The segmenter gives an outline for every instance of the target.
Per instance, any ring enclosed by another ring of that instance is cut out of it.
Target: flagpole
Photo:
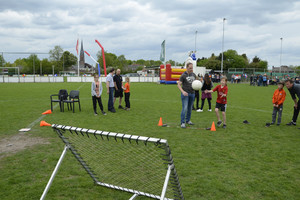
[[[166,67],[166,39],[165,41],[164,49],[165,57],[164,55],[165,59],[164,57],[165,61],[164,60],[165,63],[165,69]]]
[[[77,55],[78,59],[78,78],[80,76],[79,73],[79,54]]]
[[[79,71],[80,66],[79,65],[79,36],[77,42],[78,40],[78,47],[76,48],[78,48],[77,52],[78,64],[78,78],[80,76]]]

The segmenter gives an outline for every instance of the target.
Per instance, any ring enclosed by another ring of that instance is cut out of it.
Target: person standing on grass
[[[106,78],[106,82],[107,94],[109,94],[108,105],[108,111],[113,112],[111,113],[115,113],[116,112],[114,108],[113,102],[114,94],[114,87],[115,89],[113,78],[115,72],[114,68],[112,68]]]
[[[199,110],[200,109],[199,106],[199,101],[200,97],[199,90],[195,90],[195,94],[196,108],[195,108],[193,103],[192,111],[193,110]],[[200,80],[203,84],[203,78],[204,77],[200,76]]]
[[[94,82],[92,82],[91,87],[92,100],[93,104],[94,114],[97,115],[97,101],[103,115],[107,115],[106,114],[103,110],[103,106],[101,98],[101,96],[103,89],[101,82],[99,82],[99,75],[95,74],[94,77]]]
[[[225,77],[224,76],[221,80],[221,84],[217,86],[212,90],[206,90],[205,93],[212,93],[216,91],[217,91],[217,98],[215,110],[216,114],[218,120],[217,125],[219,127],[221,126],[222,122],[220,118],[219,110],[221,110],[223,118],[223,128],[226,128],[226,116],[227,98],[228,89],[227,84],[227,78]]]
[[[205,99],[209,100],[208,101],[209,108],[208,110],[209,112],[213,111],[211,109],[211,100],[212,98],[211,93],[205,93],[205,90],[211,90],[211,89],[213,86],[213,84],[211,80],[210,79],[208,74],[205,74],[202,88],[201,89],[202,92],[201,97],[202,103],[201,105],[201,109],[198,109],[197,112],[203,112],[203,110]]]
[[[286,86],[289,91],[294,102],[294,110],[293,117],[291,122],[286,124],[286,125],[290,126],[292,125],[296,126],[296,122],[298,117],[300,106],[300,84],[296,84],[290,79],[289,79],[285,81]],[[296,94],[298,96],[296,98]],[[297,102],[297,98],[298,97],[298,100]]]
[[[273,106],[272,121],[271,125],[275,124],[276,120],[277,111],[278,113],[277,125],[279,126],[281,122],[281,119],[283,107],[284,100],[285,102],[286,93],[283,88],[284,87],[284,83],[282,82],[278,82],[278,89],[276,89],[273,95],[272,102],[273,102]]]
[[[177,85],[181,93],[182,108],[181,115],[181,128],[186,128],[185,122],[186,123],[190,125],[194,125],[191,121],[191,115],[192,107],[194,102],[195,96],[195,92],[192,87],[192,82],[197,79],[195,73],[193,73],[193,64],[191,63],[187,63],[186,67],[186,71],[181,75]]]
[[[126,77],[125,80],[126,82],[124,87],[125,103],[125,110],[129,111],[130,109],[130,100],[129,102],[130,96],[130,81],[129,77]]]
[[[118,99],[119,97],[119,104],[118,108],[121,109],[123,109],[122,104],[121,106],[123,94],[123,85],[122,76],[120,75],[121,71],[122,70],[118,69],[117,68],[115,76],[113,78],[115,90],[113,105],[115,102],[117,97]]]

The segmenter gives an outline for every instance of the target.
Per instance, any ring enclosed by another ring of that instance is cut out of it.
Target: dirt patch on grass
[[[17,134],[0,140],[0,159],[11,154],[16,153],[23,150],[35,145],[40,144],[50,144],[50,143],[47,139],[38,137],[29,137],[31,136],[27,133],[25,132],[21,132]]]

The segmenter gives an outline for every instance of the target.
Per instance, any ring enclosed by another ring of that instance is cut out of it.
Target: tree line
[[[13,63],[5,62],[5,58],[0,54],[0,63],[2,67],[20,67],[20,74],[52,74],[54,68],[54,73],[57,74],[61,71],[68,71],[77,69],[77,56],[68,51],[64,51],[60,46],[56,46],[51,50],[49,52],[49,58],[39,59],[37,54],[32,54],[25,58],[20,58],[16,59]],[[121,55],[117,56],[115,53],[105,52],[106,67],[111,67],[120,68],[123,73],[134,72],[143,69],[144,66],[158,66],[164,64],[159,60],[146,60],[142,59],[136,60],[129,60],[125,58],[125,55]],[[248,68],[267,69],[268,65],[268,62],[263,60],[256,56],[250,60],[246,54],[239,55],[237,51],[229,49],[223,53],[223,70],[226,70],[230,68]],[[202,57],[197,59],[197,66],[203,66],[207,68],[207,69],[220,70],[222,57],[221,53],[217,56],[213,53],[209,58]],[[103,70],[103,58],[100,50],[97,53],[97,60],[100,64],[100,65]],[[184,63],[179,63],[172,60],[166,61],[173,66],[178,65],[183,67]],[[96,64],[93,66],[97,68]]]

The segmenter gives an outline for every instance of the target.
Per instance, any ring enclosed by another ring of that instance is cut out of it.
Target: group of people
[[[267,75],[268,74],[261,75],[263,74],[260,74],[256,76],[252,74],[250,77],[250,85],[256,86],[254,85],[261,86],[268,86],[269,84],[269,79]]]
[[[213,86],[208,74],[205,74],[204,79],[200,81],[202,81],[203,85],[201,89],[202,95],[202,104],[200,110],[197,104],[197,111],[202,113],[205,100],[208,99],[209,111],[211,111],[211,93],[217,92],[217,98],[215,110],[218,121],[216,125],[220,127],[223,122],[223,128],[226,128],[226,114],[227,96],[228,90],[227,83],[227,79],[225,76],[221,77],[220,85],[219,85],[212,89]],[[181,128],[186,128],[186,124],[191,125],[195,125],[191,120],[191,114],[196,92],[192,87],[192,82],[198,78],[195,73],[193,73],[193,63],[187,63],[186,70],[181,76],[179,80],[177,85],[181,93],[182,108],[181,115]],[[219,109],[222,113],[223,121],[221,121],[221,116],[220,118]],[[197,98],[199,99],[199,92],[198,90]]]
[[[268,127],[275,124],[280,125],[281,123],[282,114],[283,108],[283,104],[285,100],[286,96],[286,92],[284,91],[283,87],[286,86],[294,102],[294,106],[293,107],[294,109],[293,114],[292,121],[286,124],[286,125],[291,126],[296,126],[296,122],[299,114],[300,108],[300,84],[296,84],[293,80],[289,79],[285,81],[277,83],[278,87],[275,91],[272,98],[273,106],[272,121],[271,123],[267,123],[266,126]],[[276,117],[277,119],[277,124],[276,121]],[[298,96],[298,101],[297,99]]]
[[[115,74],[115,70],[116,69],[112,68],[106,78],[106,84],[107,94],[109,95],[108,104],[108,111],[115,113],[116,111],[114,107],[114,104],[117,98],[119,98],[119,104],[118,108],[120,109],[124,109],[128,111],[130,110],[130,81],[129,77],[124,78],[126,82],[124,86],[123,84],[123,80],[121,74],[120,76],[121,70],[117,69]],[[101,97],[103,89],[101,82],[99,80],[99,75],[95,74],[94,76],[94,80],[91,85],[91,90],[93,106],[94,114],[98,116],[97,109],[97,101],[103,115],[107,115],[104,111]],[[125,101],[125,108],[121,105],[122,103],[123,93],[124,91]]]
[[[226,116],[227,98],[228,90],[227,83],[227,79],[225,76],[221,77],[221,81],[219,85],[212,89],[213,85],[208,74],[205,74],[204,78],[202,81],[203,85],[201,89],[201,97],[202,103],[200,109],[197,102],[197,112],[203,112],[203,106],[206,98],[208,101],[209,107],[208,111],[211,111],[211,93],[217,92],[217,97],[215,109],[216,115],[218,121],[216,125],[220,127],[223,123],[223,128],[226,128]],[[300,84],[296,84],[293,80],[289,79],[283,82],[278,82],[278,89],[276,89],[273,95],[273,105],[272,122],[265,125],[270,126],[274,124],[280,125],[282,116],[283,104],[285,100],[286,94],[283,88],[285,85],[289,92],[294,102],[294,110],[293,114],[292,121],[285,125],[292,126],[296,126],[296,122],[299,114],[300,108]],[[181,120],[180,124],[181,128],[186,128],[186,124],[189,125],[195,125],[191,120],[191,115],[195,97],[199,100],[199,91],[195,91],[192,87],[193,80],[199,79],[193,71],[193,63],[188,63],[186,67],[186,71],[182,74],[179,80],[177,85],[181,93],[182,108],[181,113]],[[219,112],[221,110],[223,118],[222,122]],[[277,123],[275,122],[277,117]]]

